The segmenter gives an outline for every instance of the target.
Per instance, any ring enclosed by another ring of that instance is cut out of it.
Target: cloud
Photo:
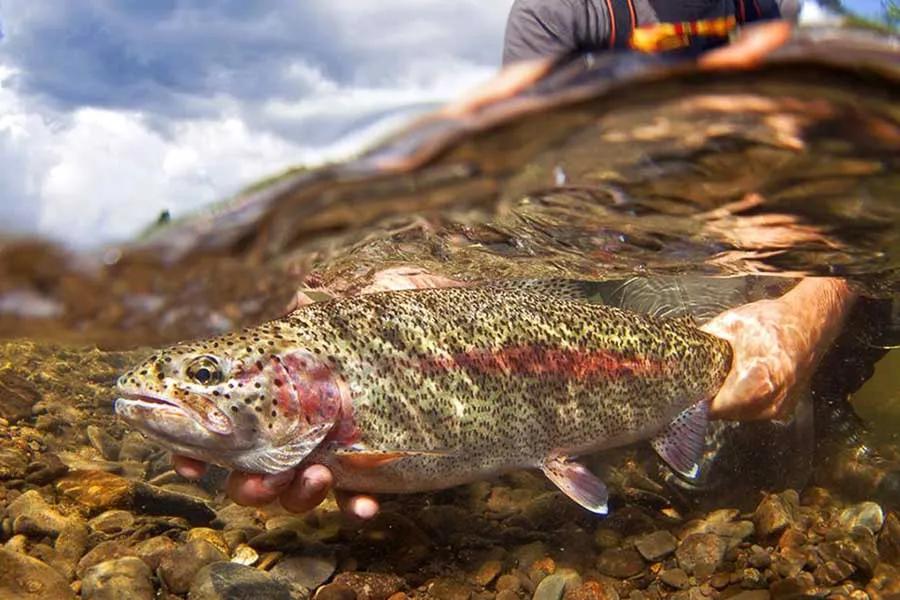
[[[376,3],[353,0],[281,0],[262,3],[227,0],[87,0],[77,3],[0,1],[0,229],[35,231],[81,246],[130,236],[147,225],[165,208],[178,215],[228,195],[243,185],[293,164],[314,164],[348,155],[403,116],[455,97],[489,76],[498,67],[504,22],[511,0],[381,0]]]

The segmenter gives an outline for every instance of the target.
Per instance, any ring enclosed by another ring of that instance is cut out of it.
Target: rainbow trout
[[[384,292],[312,304],[270,323],[203,341],[182,343],[160,351],[119,379],[116,412],[131,424],[179,454],[249,472],[276,473],[305,462],[326,464],[334,472],[336,488],[364,492],[404,493],[444,488],[518,468],[537,467],[573,500],[595,513],[607,513],[607,490],[602,482],[574,459],[577,455],[649,439],[665,461],[682,476],[695,477],[706,430],[708,400],[718,391],[732,363],[729,343],[700,330],[689,319],[658,319],[610,307],[573,300],[563,294],[522,285]]]

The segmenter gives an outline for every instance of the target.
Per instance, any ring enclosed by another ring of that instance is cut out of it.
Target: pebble
[[[177,546],[175,542],[167,536],[157,536],[147,539],[141,542],[134,547],[135,554],[140,558],[154,571],[158,568],[162,557],[172,552]]]
[[[495,600],[521,600],[521,597],[516,592],[509,590],[502,590],[495,596]]]
[[[673,568],[661,572],[658,578],[668,585],[676,589],[682,590],[690,587],[690,581],[688,576],[682,568]]]
[[[535,589],[533,596],[533,600],[560,600],[565,593],[578,589],[582,585],[581,577],[577,572],[571,569],[560,569],[559,571],[542,579]]]
[[[7,368],[0,371],[0,417],[11,423],[32,417],[32,409],[35,404],[41,401],[41,395],[35,385],[28,380],[17,375]]]
[[[502,569],[502,563],[500,560],[492,559],[483,562],[471,576],[472,582],[479,586],[486,587],[492,583],[498,576]]]
[[[729,597],[729,600],[768,600],[772,597],[768,590],[749,590],[747,591],[743,591]]]
[[[858,568],[864,577],[870,577],[879,561],[879,557],[874,536],[867,528],[857,527],[840,539],[820,544],[817,549],[820,556],[827,561],[835,561],[839,559],[848,562]]]
[[[665,557],[674,552],[677,546],[677,540],[672,534],[664,530],[660,530],[643,536],[635,540],[635,546],[646,561],[655,562]]]
[[[606,585],[597,581],[589,581],[584,583],[575,590],[567,591],[564,596],[564,600],[619,600],[619,595],[614,586]],[[498,594],[497,600],[500,599]]]
[[[353,590],[359,600],[384,600],[404,587],[405,583],[401,577],[392,574],[368,572],[344,572],[334,577],[334,583],[342,584]]]
[[[109,540],[98,544],[83,556],[79,561],[76,568],[76,573],[80,578],[91,567],[100,563],[119,558],[136,555],[135,551],[121,542],[113,540]]]
[[[20,600],[74,600],[75,596],[65,579],[54,569],[40,561],[25,555],[5,549],[0,549],[0,598]]]
[[[72,519],[60,532],[55,542],[54,547],[60,555],[74,564],[76,563],[83,557],[87,550],[90,532],[88,527],[83,521]]]
[[[850,577],[856,570],[855,566],[841,559],[829,560],[819,565],[814,572],[814,577],[817,583],[822,585],[831,586],[841,582]]]
[[[293,592],[289,586],[265,573],[253,568],[231,562],[214,562],[203,567],[197,572],[191,584],[188,596],[189,600],[254,600],[258,599],[275,600],[297,600],[303,592]]]
[[[519,546],[513,549],[511,553],[511,557],[520,568],[527,569],[535,562],[549,555],[546,544],[539,541]]]
[[[259,559],[259,555],[253,548],[246,544],[239,544],[235,549],[230,562],[233,562],[247,566],[253,566]]]
[[[48,536],[55,537],[69,524],[70,519],[62,515],[50,506],[36,490],[28,490],[7,506],[7,513],[13,520],[13,532],[31,536]]]
[[[426,588],[426,598],[437,600],[470,600],[472,596],[472,591],[463,581],[456,579],[447,577],[430,581]],[[357,598],[362,598],[359,592]]]
[[[184,594],[190,589],[193,579],[202,568],[211,563],[228,560],[228,556],[215,546],[203,540],[196,539],[177,547],[171,552],[161,558],[157,572],[169,591],[176,594]]]
[[[598,547],[602,549],[615,548],[621,544],[622,540],[621,534],[614,530],[602,527],[596,530],[594,537],[595,542]]]
[[[331,583],[323,586],[315,592],[314,600],[357,600],[357,593],[350,587],[344,584],[338,583]]]
[[[185,541],[189,541],[197,539],[206,541],[220,550],[225,555],[230,555],[230,549],[221,532],[210,528],[198,527],[200,528],[194,528],[188,531],[185,537]]]
[[[504,574],[499,577],[495,586],[497,591],[509,591],[516,592],[521,589],[522,585],[520,580],[517,576],[510,574]]]
[[[769,494],[759,504],[753,516],[753,520],[758,535],[763,538],[779,533],[796,522],[799,512],[799,496],[795,490],[787,490],[779,494]]]
[[[750,554],[747,561],[754,567],[760,569],[765,569],[771,565],[771,557],[765,549],[755,544],[750,547]]]
[[[900,520],[896,513],[890,513],[886,520],[878,540],[878,548],[882,559],[887,562],[894,564],[900,564]]]
[[[311,589],[317,588],[329,580],[336,570],[336,558],[330,554],[323,556],[291,556],[281,559],[270,571],[271,575],[302,586]]]
[[[85,600],[152,600],[154,596],[154,589],[151,579],[152,574],[150,569],[144,561],[136,557],[124,557],[103,562],[95,565],[86,570],[82,578],[82,584],[81,597]]]
[[[881,530],[884,523],[884,514],[880,506],[876,502],[867,501],[847,508],[842,511],[838,518],[839,525],[845,529],[851,530],[855,527],[864,527],[874,534],[876,534]]]
[[[104,459],[111,461],[116,461],[119,457],[119,442],[102,429],[94,425],[89,425],[86,430],[87,437],[92,446],[99,452]]]
[[[93,530],[108,534],[114,534],[129,529],[134,523],[135,519],[132,513],[124,510],[115,509],[106,511],[88,521],[88,524]]]
[[[610,577],[625,578],[631,577],[637,575],[643,571],[645,564],[640,554],[636,551],[632,549],[627,548],[625,549],[609,549],[602,551],[597,560],[597,570],[601,573]]]
[[[28,457],[25,453],[12,448],[0,448],[0,480],[19,479],[25,477],[28,464]]]
[[[679,566],[689,574],[698,574],[698,570],[712,572],[721,565],[723,559],[728,546],[725,540],[713,534],[698,533],[690,535],[682,541],[675,553]]]

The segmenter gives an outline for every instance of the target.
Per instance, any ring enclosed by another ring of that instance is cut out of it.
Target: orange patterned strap
[[[692,37],[714,37],[727,38],[737,25],[736,17],[732,15],[726,17],[688,22],[668,23],[661,23],[642,26],[633,29],[630,40],[630,47],[635,50],[650,53],[661,52],[683,48],[690,46]]]

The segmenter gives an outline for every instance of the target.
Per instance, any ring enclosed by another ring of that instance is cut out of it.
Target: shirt
[[[609,10],[606,0],[516,0],[509,14],[504,41],[503,65],[523,60],[562,55],[575,51],[605,50],[609,48],[610,25]],[[670,21],[691,21],[724,17],[735,14],[735,4],[733,0],[635,0],[636,18],[638,26]],[[796,19],[799,12],[799,0],[776,0],[781,18]]]

